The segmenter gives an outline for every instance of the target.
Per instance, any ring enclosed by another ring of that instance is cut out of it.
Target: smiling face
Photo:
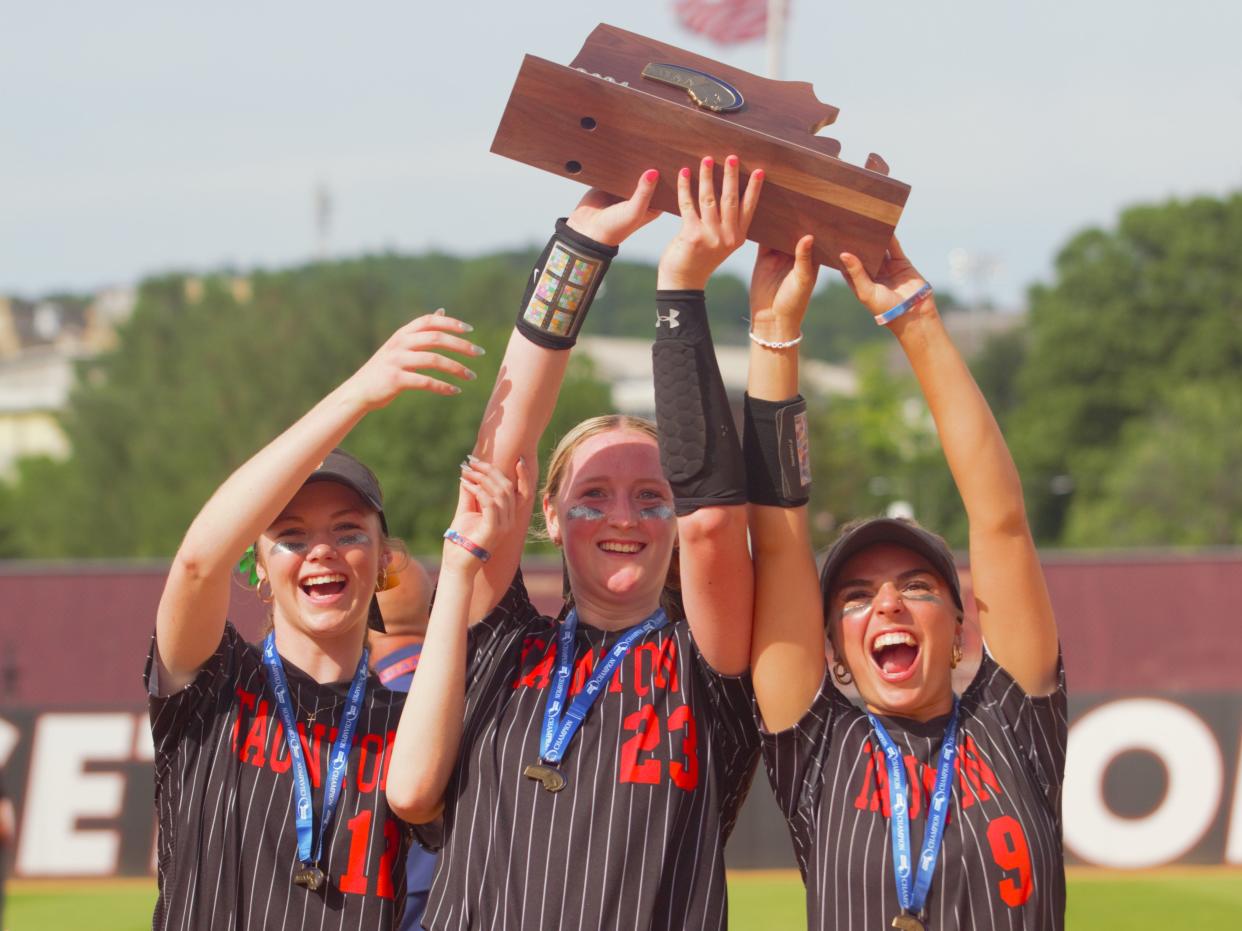
[[[871,711],[925,720],[948,712],[952,705],[951,656],[959,625],[958,615],[949,586],[925,557],[913,550],[893,544],[876,544],[860,551],[845,562],[835,576],[828,603],[830,628],[835,652],[851,672],[860,694]]]
[[[661,469],[657,444],[651,436],[629,429],[615,429],[590,436],[575,447],[564,477],[554,497],[544,496],[544,511],[551,539],[563,549],[575,600],[583,611],[592,607],[598,616],[618,617],[649,613],[657,604],[667,576],[676,530],[672,493]]]
[[[270,581],[273,597],[273,622],[278,628],[285,625],[315,639],[331,639],[355,633],[361,639],[379,570],[385,557],[379,516],[352,490],[336,482],[323,481],[304,485],[272,525],[260,536],[257,547],[261,574]]]

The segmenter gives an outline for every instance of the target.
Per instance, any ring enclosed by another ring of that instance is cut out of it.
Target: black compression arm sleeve
[[[706,506],[746,504],[745,472],[741,448],[712,344],[703,291],[657,291],[657,338],[652,350],[656,408],[661,464],[674,493],[677,515],[684,515]]]

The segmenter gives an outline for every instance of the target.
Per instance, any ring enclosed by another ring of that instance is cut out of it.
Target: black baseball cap
[[[873,518],[846,525],[841,535],[829,548],[820,575],[821,591],[823,595],[826,619],[830,591],[842,566],[854,555],[872,545],[885,543],[904,547],[922,555],[949,586],[954,601],[959,611],[963,610],[960,582],[953,556],[946,543],[940,536],[925,529],[912,521],[898,518]]]
[[[335,448],[325,458],[306,480],[304,484],[329,481],[345,485],[358,494],[379,516],[384,534],[389,533],[383,509],[383,495],[378,480],[372,471],[358,459],[341,448]]]
[[[339,447],[332,450],[306,480],[303,485],[319,482],[335,482],[351,489],[378,514],[382,530],[387,536],[388,528],[383,509],[383,497],[378,479],[366,465],[349,453]],[[380,632],[386,632],[378,600],[373,594],[368,616],[368,626]]]

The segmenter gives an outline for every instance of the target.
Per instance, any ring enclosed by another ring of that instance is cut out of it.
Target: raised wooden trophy
[[[755,168],[764,168],[767,180],[748,238],[791,254],[801,235],[815,234],[814,260],[837,268],[842,250],[857,255],[871,274],[877,271],[908,196],[910,186],[888,177],[885,161],[872,153],[862,168],[839,159],[840,143],[815,133],[835,120],[838,110],[817,100],[809,83],[767,79],[603,23],[593,31],[569,67],[526,55],[491,147],[491,152],[627,197],[643,169],[654,167],[662,172],[653,205],[676,215],[676,172],[710,154],[720,163],[728,153],[740,157],[743,179]]]

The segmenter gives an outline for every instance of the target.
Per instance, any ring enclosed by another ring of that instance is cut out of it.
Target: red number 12
[[[365,862],[373,814],[371,810],[364,810],[346,823],[350,833],[350,845],[347,871],[341,876],[339,887],[342,892],[364,895],[368,892],[368,880]],[[384,826],[385,849],[380,861],[377,879],[376,895],[385,899],[394,899],[392,876],[393,861],[399,848],[399,838],[395,822],[390,818],[386,818]]]

